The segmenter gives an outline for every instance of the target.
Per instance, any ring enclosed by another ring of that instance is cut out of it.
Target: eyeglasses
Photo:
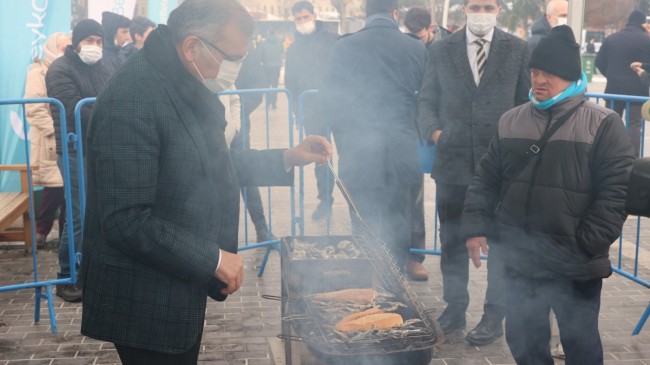
[[[497,11],[498,7],[493,5],[483,5],[485,6],[477,5],[471,5],[467,7],[467,10],[472,13],[480,12],[482,8],[485,12],[491,13]]]
[[[199,39],[217,51],[222,55],[224,60],[225,60],[238,64],[242,63],[247,56],[248,54],[247,52],[244,56],[238,57],[234,57],[229,55],[223,51],[218,47],[206,39],[202,37],[199,37]]]

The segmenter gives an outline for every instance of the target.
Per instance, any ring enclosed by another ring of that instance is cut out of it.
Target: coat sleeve
[[[37,104],[26,104],[27,120],[31,127],[37,129],[42,137],[46,137],[54,134],[54,126],[48,103],[39,103]],[[29,68],[26,82],[25,93],[25,98],[43,98],[47,97],[45,82],[45,78],[42,73],[42,69],[35,64]]]
[[[467,239],[473,237],[485,237],[490,235],[490,231],[495,215],[495,210],[500,198],[502,182],[502,173],[500,151],[500,140],[496,135],[489,144],[487,153],[480,160],[477,170],[467,191],[462,215],[461,230],[462,238]]]
[[[162,218],[156,209],[166,209],[156,202],[162,148],[160,136],[163,132],[158,130],[152,119],[165,118],[162,111],[158,114],[155,110],[165,110],[166,105],[152,103],[147,106],[151,111],[144,110],[138,98],[120,100],[122,108],[112,108],[107,104],[116,102],[109,100],[99,101],[88,130],[88,169],[89,193],[101,208],[97,221],[111,247],[132,258],[165,273],[193,281],[200,285],[209,286],[214,284],[213,276],[219,260],[219,246],[178,225]],[[140,110],[135,114],[126,114],[123,110]]]
[[[283,156],[285,149],[272,149],[263,151],[251,150],[245,150],[241,151],[235,150],[231,150],[231,155],[238,177],[240,186],[289,186],[293,184],[293,169],[286,170]]]
[[[440,51],[434,48],[429,51],[426,62],[424,75],[418,101],[418,122],[420,130],[423,134],[425,141],[430,139],[434,131],[443,129],[438,117],[439,109],[440,93],[441,93],[437,67],[435,53]]]
[[[592,172],[592,180],[595,185],[592,194],[593,200],[579,224],[576,236],[578,243],[592,256],[606,254],[612,242],[616,240],[620,233],[626,218],[625,205],[627,186],[634,156],[633,148],[625,132],[623,122],[616,113],[611,113],[603,122],[597,132],[593,147],[590,168]]]
[[[523,47],[523,54],[523,59],[521,63],[515,95],[515,106],[521,105],[529,101],[529,92],[531,88],[531,80],[530,71],[528,67],[530,56],[530,52],[527,47]]]

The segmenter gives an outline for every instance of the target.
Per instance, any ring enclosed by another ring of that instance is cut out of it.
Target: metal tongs
[[[341,192],[344,198],[349,205],[352,209],[359,220],[367,231],[372,232],[372,231],[362,218],[352,199],[352,198],[348,190],[339,177],[335,171],[332,164],[330,160],[328,160],[327,163],[330,170],[334,177],[335,183]]]

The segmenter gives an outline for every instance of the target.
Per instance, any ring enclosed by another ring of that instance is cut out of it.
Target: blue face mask
[[[536,109],[545,110],[557,103],[568,98],[578,95],[585,92],[587,87],[587,77],[585,73],[581,71],[581,79],[572,83],[561,93],[544,101],[537,101],[534,97],[532,87],[529,93],[529,98],[531,102]]]

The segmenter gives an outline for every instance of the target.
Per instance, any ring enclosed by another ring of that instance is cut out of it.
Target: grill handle
[[[263,294],[260,296],[264,299],[272,300],[277,301],[282,301],[284,300],[291,303],[296,303],[300,300],[297,299],[286,297],[279,296],[275,295]]]
[[[303,341],[302,337],[290,335],[281,334],[277,334],[276,337],[282,340],[289,341],[303,342]]]

